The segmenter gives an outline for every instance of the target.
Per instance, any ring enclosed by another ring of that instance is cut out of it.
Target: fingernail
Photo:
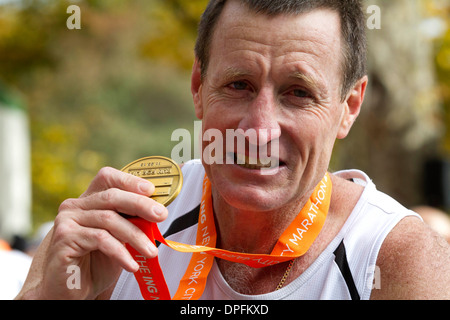
[[[154,244],[150,242],[148,245],[149,250],[151,254],[150,258],[151,257],[156,257],[158,253],[158,250]]]
[[[137,272],[139,269],[139,264],[134,260],[130,260],[131,265],[133,272]]]

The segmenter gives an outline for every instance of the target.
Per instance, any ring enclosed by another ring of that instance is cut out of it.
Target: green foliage
[[[174,24],[175,16],[163,14],[164,10],[171,10],[168,6],[177,4],[163,1],[127,1],[80,1],[82,16],[82,30],[70,30],[66,29],[67,7],[70,3],[66,1],[26,1],[22,7],[10,6],[0,6],[0,79],[24,93],[31,123],[32,153],[33,215],[36,225],[54,218],[60,203],[66,198],[79,196],[86,188],[99,169],[104,166],[121,167],[137,158],[157,154],[169,156],[175,142],[171,142],[171,132],[180,127],[191,129],[195,118],[190,94],[188,58],[192,62],[192,53],[195,37],[195,28],[185,29],[182,23]],[[175,34],[186,36],[183,45],[178,46]],[[159,45],[159,40],[166,37],[170,38],[169,42]],[[180,56],[186,56],[185,62],[179,63]],[[166,35],[160,30],[173,32]]]
[[[148,41],[142,45],[141,49],[142,55],[171,63],[175,63],[182,68],[187,70],[191,68],[194,59],[193,44],[195,43],[198,21],[208,2],[205,0],[193,0],[189,1],[181,0],[169,0],[165,1],[159,1],[152,7],[151,12],[152,17],[157,21],[156,26],[149,33]]]

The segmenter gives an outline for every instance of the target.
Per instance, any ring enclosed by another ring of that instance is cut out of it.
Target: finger
[[[84,212],[73,219],[80,225],[98,229],[105,229],[114,237],[122,243],[127,243],[129,244],[144,256],[151,259],[157,256],[157,248],[143,231],[132,223],[115,212],[106,210],[101,211],[99,210],[94,210],[92,211]]]
[[[117,188],[122,190],[131,192],[147,196],[149,196],[153,194],[155,190],[155,186],[151,182],[146,180],[121,171],[110,167],[106,167],[101,169],[93,180],[90,185],[86,191],[82,196],[88,196],[94,193],[112,188]]]
[[[81,252],[90,252],[99,251],[118,263],[123,268],[129,272],[138,272],[139,266],[123,244],[104,229],[99,229],[80,227],[79,232],[80,236],[74,241],[74,245],[78,246]]]
[[[163,221],[167,218],[168,212],[164,206],[146,196],[144,196],[114,188],[77,199],[68,199],[61,205],[60,210],[61,211],[65,209],[80,209],[89,211],[92,210],[109,210],[124,214],[131,216],[138,216],[148,221],[157,223]]]
[[[53,244],[54,251],[63,257],[64,261],[68,259],[80,259],[91,253],[98,251],[116,262],[123,268],[130,272],[136,272],[139,267],[123,244],[104,229],[89,228],[80,225],[70,217],[66,212],[61,212],[56,218],[51,240]]]

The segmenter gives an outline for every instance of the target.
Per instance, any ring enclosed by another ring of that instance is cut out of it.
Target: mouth
[[[272,169],[286,165],[278,159],[267,157],[262,158],[258,157],[257,158],[235,153],[233,153],[232,156],[234,160],[233,163],[243,168],[251,170]]]

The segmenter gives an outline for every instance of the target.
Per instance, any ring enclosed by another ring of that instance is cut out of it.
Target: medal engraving
[[[152,182],[155,186],[155,191],[151,197],[152,199],[165,206],[168,206],[178,195],[181,190],[183,182],[183,176],[180,167],[171,159],[159,156],[153,156],[140,159],[133,162],[124,167],[121,171],[125,172]]]

